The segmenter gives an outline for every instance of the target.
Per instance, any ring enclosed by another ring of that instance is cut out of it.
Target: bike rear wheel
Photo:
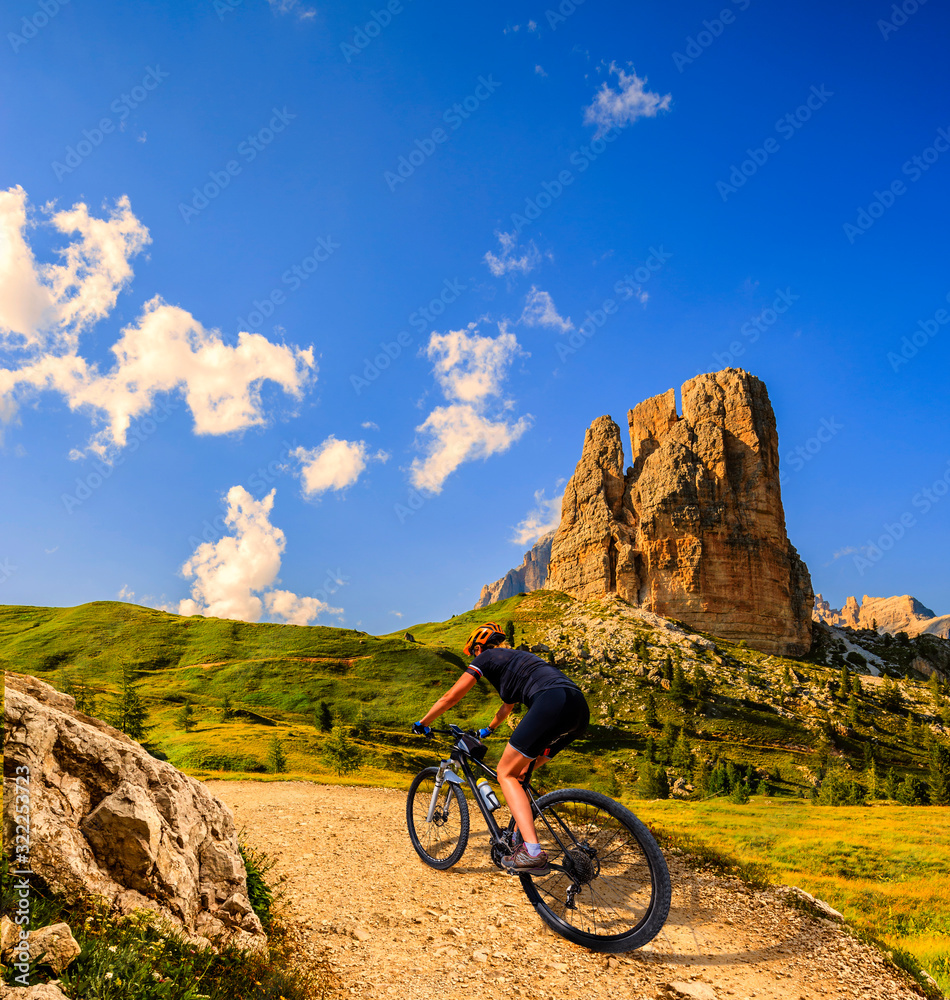
[[[543,921],[566,939],[598,952],[626,952],[643,946],[657,935],[668,917],[671,895],[670,877],[664,856],[648,828],[627,809],[605,795],[583,789],[560,789],[539,798],[536,823],[542,846],[552,863],[562,866],[565,870],[554,869],[546,876],[521,875],[523,889]]]
[[[444,870],[452,866],[461,858],[468,841],[470,822],[467,803],[460,787],[446,780],[441,786],[431,820],[427,819],[439,769],[434,766],[423,770],[414,778],[408,793],[406,812],[409,836],[414,848],[425,863],[436,869]]]

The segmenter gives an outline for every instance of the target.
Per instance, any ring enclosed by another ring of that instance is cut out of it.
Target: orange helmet
[[[472,655],[474,645],[479,644],[484,646],[489,644],[493,645],[505,639],[505,635],[495,622],[488,622],[474,630],[463,649],[464,655],[468,656]]]

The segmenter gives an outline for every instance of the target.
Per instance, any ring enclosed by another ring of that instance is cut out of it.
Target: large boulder
[[[97,894],[125,914],[144,907],[155,911],[198,943],[233,943],[241,947],[260,948],[267,942],[260,921],[248,906],[245,870],[239,851],[232,813],[197,781],[149,755],[143,747],[106,723],[76,711],[74,700],[31,676],[5,673],[4,786],[4,842],[16,843],[17,822],[12,805],[28,774],[29,804],[29,859],[33,871],[58,892]]]

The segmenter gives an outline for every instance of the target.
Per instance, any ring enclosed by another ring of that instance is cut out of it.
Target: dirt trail
[[[672,862],[673,902],[668,924],[650,946],[622,956],[596,955],[553,934],[538,919],[515,878],[500,873],[491,862],[482,817],[474,813],[469,847],[457,866],[443,873],[425,866],[412,849],[405,827],[405,793],[395,790],[315,785],[302,782],[207,782],[209,790],[232,808],[250,843],[277,860],[271,876],[284,877],[286,907],[294,914],[313,955],[327,953],[348,995],[367,998],[410,997],[414,1000],[443,1000],[461,985],[480,997],[637,1000],[686,996],[704,1000],[829,1000],[910,1000],[917,997],[874,950],[854,940],[836,923],[809,917],[771,892],[752,892],[736,880],[698,873]]]

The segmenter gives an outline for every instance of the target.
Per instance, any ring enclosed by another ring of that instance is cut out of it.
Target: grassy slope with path
[[[950,826],[945,808],[815,808],[794,797],[808,790],[820,752],[845,773],[859,771],[862,744],[873,739],[882,766],[923,777],[923,742],[905,733],[907,706],[924,720],[929,692],[923,684],[902,681],[904,709],[893,713],[880,704],[874,679],[865,678],[861,723],[828,742],[820,740],[814,720],[834,721],[843,711],[825,691],[839,671],[822,663],[771,657],[717,639],[718,652],[689,652],[682,661],[688,672],[703,664],[714,690],[705,703],[676,704],[662,685],[630,674],[629,663],[573,659],[567,667],[588,694],[596,720],[587,739],[549,768],[551,784],[587,784],[627,799],[648,737],[662,734],[644,725],[642,709],[647,691],[655,695],[659,720],[686,730],[696,756],[727,758],[775,774],[774,797],[740,807],[721,801],[634,805],[662,828],[702,840],[745,861],[764,862],[781,881],[792,881],[830,901],[868,933],[910,952],[950,989]],[[176,615],[116,602],[99,602],[74,608],[0,607],[0,660],[6,668],[36,675],[58,687],[83,681],[97,698],[97,714],[105,715],[124,663],[133,665],[149,714],[148,742],[184,770],[202,777],[247,777],[263,769],[273,737],[280,737],[288,761],[287,776],[326,782],[339,781],[318,759],[322,735],[313,722],[323,701],[341,722],[360,728],[365,764],[347,783],[404,787],[412,773],[435,756],[436,748],[409,737],[406,729],[459,674],[463,641],[486,618],[515,624],[517,641],[549,641],[575,603],[563,595],[539,591],[442,621],[409,626],[414,643],[400,632],[378,637],[347,629],[247,623]],[[480,685],[452,717],[462,725],[485,724],[498,700]],[[786,667],[793,669],[804,700],[788,700],[780,678]],[[186,698],[195,706],[193,731],[181,731],[175,720]],[[637,632],[651,650],[661,650],[659,632],[645,627]],[[244,714],[224,722],[220,709],[225,697]],[[593,605],[593,613],[610,621],[611,609]]]

